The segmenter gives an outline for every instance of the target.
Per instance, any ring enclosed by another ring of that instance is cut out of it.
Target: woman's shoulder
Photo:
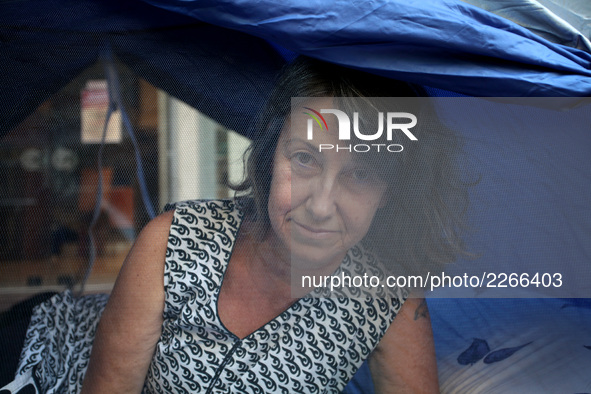
[[[168,239],[168,235],[174,219],[174,210],[170,211],[165,211],[148,222],[141,230],[134,243],[134,247],[145,247],[149,245],[155,246],[156,245],[166,245]]]
[[[200,199],[196,200],[188,200],[166,205],[164,210],[166,218],[170,218],[174,231],[176,226],[182,228],[189,225],[192,230],[199,228],[203,230],[227,228],[237,230],[242,221],[247,203],[242,199]]]

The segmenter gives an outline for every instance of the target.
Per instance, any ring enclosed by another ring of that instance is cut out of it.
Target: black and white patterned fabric
[[[217,312],[217,302],[224,275],[242,219],[242,213],[233,201],[210,201],[199,203],[191,202],[177,206],[170,233],[166,259],[165,278],[166,293],[163,331],[147,376],[145,388],[147,392],[165,392],[326,393],[336,393],[341,391],[362,363],[376,346],[400,308],[406,295],[402,289],[389,289],[389,297],[344,297],[334,293],[329,297],[304,297],[275,318],[242,340],[224,328]],[[350,251],[341,268],[353,273],[360,273],[363,266],[375,262],[375,258],[358,246]]]
[[[105,294],[88,295],[76,299],[69,290],[52,297],[35,308],[27,332],[15,380],[0,390],[2,394],[19,393],[76,393],[81,390],[83,378],[87,367],[98,322],[109,296]]]
[[[217,313],[217,301],[224,276],[243,217],[240,207],[233,200],[184,202],[176,207],[167,247],[164,278],[165,296],[164,321],[161,335],[147,375],[143,392],[149,393],[218,393],[222,392],[269,393],[339,393],[376,346],[407,297],[406,290],[395,288],[380,289],[373,295],[362,289],[354,289],[351,297],[349,288],[328,293],[322,288],[294,303],[285,311],[242,340],[224,328]],[[97,324],[107,299],[107,295],[91,296],[75,299],[68,291],[54,297],[36,308],[32,319],[15,381],[3,388],[8,393],[17,393],[19,389],[35,387],[33,392],[52,393],[75,393],[80,391],[90,354]],[[349,275],[366,273],[382,275],[376,259],[360,245],[350,250],[339,270]]]

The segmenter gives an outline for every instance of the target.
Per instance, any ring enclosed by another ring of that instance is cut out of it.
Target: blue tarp
[[[268,92],[274,73],[284,60],[278,47],[298,53],[380,74],[474,96],[588,96],[591,92],[591,55],[581,50],[553,43],[508,20],[458,0],[423,0],[419,1],[385,0],[367,2],[335,1],[150,1],[151,5],[141,1],[54,0],[50,1],[11,1],[0,4],[0,67],[5,105],[0,110],[0,135],[6,133],[50,95],[99,58],[101,51],[110,46],[117,57],[154,85],[204,111],[223,124],[242,132]]]
[[[284,1],[263,0],[254,2],[230,0],[222,1],[205,1],[177,0],[169,1],[147,0],[149,3],[190,16],[205,22],[240,31],[269,40],[298,53],[387,76],[476,96],[578,96],[591,94],[591,55],[583,51],[552,43],[505,19],[458,0],[388,0],[353,2],[347,0],[313,1],[288,0]]]

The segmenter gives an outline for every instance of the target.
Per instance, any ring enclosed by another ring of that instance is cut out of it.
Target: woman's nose
[[[336,212],[336,184],[333,179],[323,177],[313,184],[309,197],[306,202],[306,208],[315,221],[324,221],[331,217]]]

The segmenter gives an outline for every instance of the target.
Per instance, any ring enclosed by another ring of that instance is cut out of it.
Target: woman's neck
[[[314,289],[307,287],[302,287],[302,276],[323,276],[332,275],[342,262],[344,256],[339,256],[330,264],[322,265],[316,268],[307,262],[296,261],[290,250],[276,237],[272,231],[268,232],[262,241],[258,241],[249,230],[247,226],[247,231],[244,232],[244,242],[249,245],[251,258],[247,263],[250,267],[251,272],[259,278],[265,278],[266,286],[271,286],[280,293],[289,294],[294,298],[301,298]]]

